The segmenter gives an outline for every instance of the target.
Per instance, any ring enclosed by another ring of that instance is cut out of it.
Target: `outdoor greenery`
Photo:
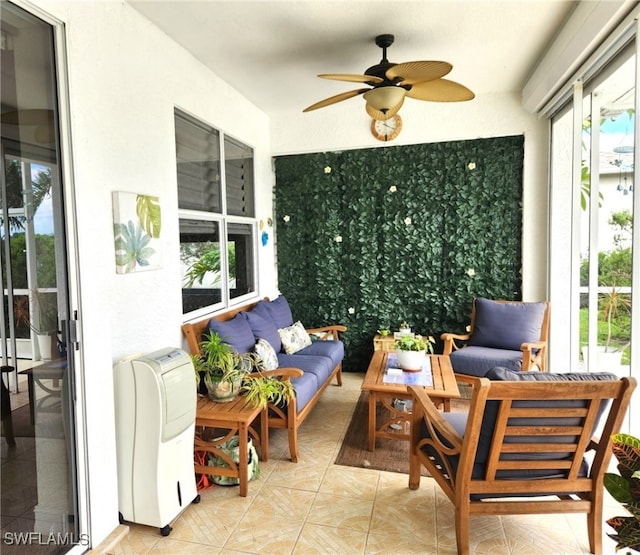
[[[221,269],[220,244],[216,242],[207,241],[198,243],[181,243],[181,262],[188,267],[183,279],[183,287],[190,288],[197,284],[201,286],[206,285],[214,285],[221,286],[219,284],[222,273]],[[227,248],[227,253],[229,272],[229,282],[235,281],[236,276],[235,249],[235,243],[229,242]]]
[[[507,137],[277,157],[275,194],[279,288],[290,302],[295,317],[311,327],[335,321],[347,325],[345,370],[365,370],[372,351],[372,338],[378,328],[396,329],[403,319],[418,333],[438,337],[442,331],[465,331],[474,297],[521,299],[521,252],[523,136]]]
[[[607,346],[608,350],[619,349],[623,350],[622,364],[629,364],[630,358],[630,324],[631,294],[621,292],[621,288],[631,287],[632,250],[629,246],[632,232],[632,214],[628,209],[612,213],[608,223],[616,230],[614,237],[614,248],[609,251],[598,253],[598,286],[607,289],[599,294],[598,310],[599,312],[597,337],[599,345]],[[582,308],[580,314],[580,346],[588,344],[588,308]],[[588,286],[589,265],[588,259],[584,259],[581,265],[580,274],[581,286]]]
[[[7,208],[24,208],[27,202],[29,218],[34,216],[45,199],[50,196],[52,175],[51,168],[38,165],[38,172],[32,168],[29,194],[25,195],[23,188],[23,167],[20,160],[7,158],[5,171]],[[57,293],[41,293],[31,288],[32,301],[34,308],[38,313],[37,323],[30,314],[29,295],[15,295],[13,305],[16,338],[29,338],[31,329],[37,332],[49,332],[57,330]],[[28,281],[27,264],[27,244],[26,231],[27,217],[23,215],[13,215],[8,218],[10,233],[9,246],[10,254],[12,286],[13,290],[29,290],[31,285]],[[32,281],[37,284],[38,289],[56,288],[55,242],[52,234],[34,233],[33,238],[35,249],[34,256],[36,260],[36,276],[32,276]],[[9,318],[5,311],[5,333],[9,335]],[[2,274],[2,288],[7,290],[6,275]],[[0,248],[5,252],[5,236],[0,241]],[[4,224],[0,213],[0,225]]]

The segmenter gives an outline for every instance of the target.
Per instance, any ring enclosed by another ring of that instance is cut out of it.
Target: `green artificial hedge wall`
[[[463,332],[469,321],[472,299],[476,296],[506,299],[521,299],[521,255],[523,136],[506,137],[276,157],[275,162],[276,183],[275,190],[276,243],[279,289],[288,299],[295,317],[308,327],[340,322],[349,328],[344,337],[346,351],[344,370],[365,371],[372,353],[372,339],[378,328],[398,329],[398,324],[405,319],[416,332],[437,337],[444,331]]]

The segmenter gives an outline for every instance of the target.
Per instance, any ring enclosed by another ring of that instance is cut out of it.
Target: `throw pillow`
[[[260,338],[257,342],[253,350],[260,360],[260,370],[273,370],[277,369],[279,365],[277,355],[270,343],[264,339]]]
[[[504,303],[478,297],[475,301],[475,317],[473,334],[468,345],[510,350],[519,350],[522,343],[539,341],[546,306],[545,302],[522,302]]]
[[[300,321],[298,321],[290,326],[278,330],[279,335],[282,343],[282,346],[286,354],[294,354],[302,349],[311,345],[311,338]]]

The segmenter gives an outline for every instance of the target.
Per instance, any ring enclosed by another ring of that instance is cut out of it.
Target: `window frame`
[[[184,313],[184,302],[183,305],[183,317],[185,321],[239,305],[258,298],[258,260],[258,224],[256,213],[255,151],[254,147],[178,107],[174,107],[174,124],[176,155],[176,190],[178,199],[180,186],[178,171],[178,129],[176,125],[178,118],[182,118],[201,128],[209,128],[217,134],[218,141],[219,175],[221,202],[220,212],[216,212],[205,209],[200,210],[178,207],[178,222],[185,220],[216,222],[219,228],[221,279],[220,302],[204,306]],[[247,201],[253,213],[252,217],[228,214],[226,163],[225,144],[228,139],[251,152],[252,157],[251,170],[251,198]],[[248,225],[250,230],[250,243],[252,251],[250,258],[251,267],[247,273],[247,279],[252,285],[251,290],[244,294],[231,297],[230,279],[231,271],[228,254],[229,224],[237,224]],[[181,269],[181,285],[182,297],[184,300],[184,276]]]

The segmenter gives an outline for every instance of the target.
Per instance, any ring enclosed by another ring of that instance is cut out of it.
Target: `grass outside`
[[[627,313],[619,315],[617,318],[612,318],[611,335],[611,339],[609,345],[609,350],[618,350],[624,347],[622,358],[622,364],[627,366],[630,362],[630,317]],[[580,310],[580,346],[587,345],[588,341],[588,309],[584,308]],[[606,344],[608,331],[607,322],[599,318],[598,321],[598,345],[604,346]]]

